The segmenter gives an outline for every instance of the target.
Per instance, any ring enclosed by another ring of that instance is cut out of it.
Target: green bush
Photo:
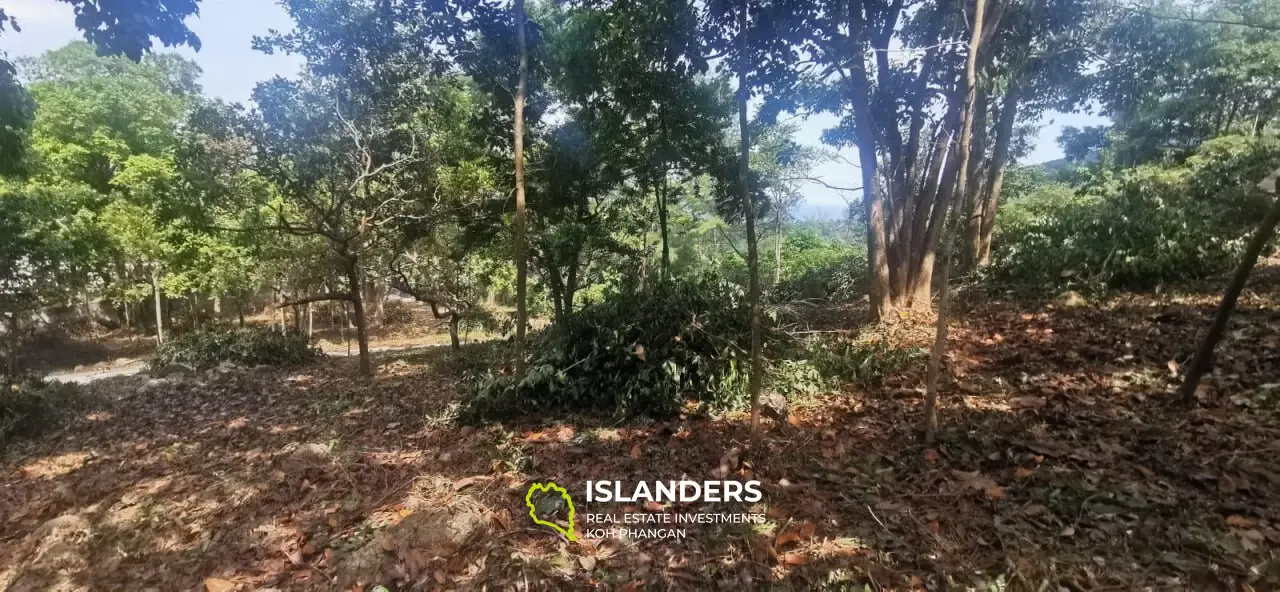
[[[517,382],[513,376],[488,373],[477,377],[462,415],[464,419],[498,419],[549,412],[570,412],[659,417],[675,415],[686,400],[692,400],[723,408],[738,408],[745,404],[750,334],[745,296],[738,286],[710,278],[672,280],[642,293],[620,293],[576,312],[563,326],[552,326],[531,336],[529,365],[524,380]]]
[[[926,356],[926,351],[920,348],[902,348],[894,346],[884,339],[836,339],[814,338],[806,342],[804,356],[820,375],[833,385],[852,383],[866,388],[878,386],[891,375],[901,373]]]
[[[0,380],[0,450],[4,449],[14,438],[32,435],[55,425],[63,413],[78,406],[81,401],[80,390],[74,384],[47,383],[35,378],[29,378],[24,380],[11,382]]]
[[[150,360],[151,370],[158,370],[174,364],[181,364],[197,369],[206,369],[227,362],[243,365],[262,365],[285,366],[304,364],[313,361],[322,355],[319,349],[312,346],[306,336],[294,331],[283,333],[268,327],[250,327],[237,329],[219,328],[183,334],[160,346]]]
[[[1229,270],[1266,203],[1248,188],[1280,163],[1280,143],[1235,137],[1224,137],[1205,143],[1197,153],[1178,165],[1145,165],[1115,173],[1099,172],[1077,192],[1061,184],[1042,185],[1027,198],[1011,203],[1000,212],[991,275],[999,282],[1034,286],[1055,291],[1069,286],[1149,289],[1161,283],[1200,278]]]

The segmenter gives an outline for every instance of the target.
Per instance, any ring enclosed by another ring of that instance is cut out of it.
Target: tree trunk
[[[358,255],[349,255],[347,271],[348,287],[354,312],[359,352],[359,371],[362,376],[372,376],[373,372],[369,350],[367,329]]]
[[[936,334],[928,365],[924,428],[926,441],[933,443],[937,426],[937,391],[941,365],[947,342],[949,293],[948,286],[952,237],[944,229],[940,251],[942,259],[940,273]],[[971,141],[977,101],[976,61],[981,42],[986,0],[976,0],[971,36],[966,65],[966,97],[959,144],[960,156],[957,165],[957,175],[955,193],[957,197],[966,195],[971,151]],[[946,225],[945,212],[942,224]]]
[[[1211,367],[1215,348],[1225,331],[1229,318],[1258,258],[1272,237],[1275,227],[1280,220],[1280,197],[1277,197],[1277,179],[1280,175],[1278,168],[1257,186],[1265,192],[1272,195],[1273,203],[1255,231],[1229,283],[1213,320],[1199,345],[1180,389],[1179,394],[1183,401],[1190,405],[1196,404],[1196,390],[1203,375]]]
[[[781,280],[783,235],[782,230],[782,216],[780,207],[775,207],[775,234],[776,238],[775,243],[775,265],[773,285],[775,289],[779,285]]]
[[[524,105],[526,98],[528,67],[528,54],[525,27],[526,18],[524,0],[514,0],[513,7],[519,55],[518,84],[514,101],[514,171],[515,195],[514,242],[516,273],[517,322],[515,340],[516,376],[522,379],[525,373],[525,336],[527,320],[526,297],[527,269],[525,236],[526,230],[524,162]]]
[[[245,326],[245,299],[242,295],[237,301],[236,305],[237,309],[238,326],[242,328]]]
[[[763,379],[762,338],[758,253],[755,223],[755,205],[749,189],[750,167],[750,140],[748,124],[748,102],[750,91],[747,85],[746,65],[747,33],[749,3],[744,0],[739,35],[740,46],[742,53],[737,69],[738,85],[737,97],[740,132],[740,161],[739,182],[745,217],[749,282],[748,289],[749,317],[751,336],[750,353],[751,367],[748,384],[751,403],[751,423],[753,435],[759,438],[760,394]]]
[[[973,121],[970,125],[972,136],[968,146],[971,156],[967,159],[968,165],[965,177],[967,182],[963,193],[964,203],[963,210],[965,217],[964,236],[973,240],[965,240],[961,258],[963,269],[972,269],[977,266],[978,248],[976,237],[980,236],[982,220],[982,213],[980,173],[983,155],[985,154],[987,141],[987,129],[988,94],[984,88],[977,88],[977,101],[973,107]]]
[[[977,253],[977,265],[982,268],[990,263],[990,247],[1004,179],[1018,107],[1018,89],[1016,81],[1012,81],[1007,89],[1002,104],[991,164],[990,179],[982,205],[982,213],[981,224],[976,235],[971,234],[968,238],[972,249]]]
[[[307,328],[306,333],[309,340],[314,336],[314,324],[313,303],[308,302],[306,305],[306,320]]]
[[[451,310],[450,313],[449,325],[451,344],[452,349],[459,351],[460,347],[459,329],[460,315]]]
[[[157,344],[163,344],[165,339],[164,332],[164,317],[162,301],[163,299],[159,282],[159,270],[153,266],[151,272],[151,276],[155,308],[155,314],[156,334]]]
[[[188,295],[188,299],[192,321],[192,325],[195,330],[200,330],[201,326],[200,311],[198,302],[199,296],[194,292]]]
[[[660,280],[665,283],[669,277],[670,259],[669,237],[667,204],[668,192],[668,183],[664,172],[663,178],[659,186],[658,197],[658,209],[661,244],[661,267]]]
[[[848,13],[850,35],[853,46],[850,82],[852,91],[851,105],[854,117],[855,142],[858,147],[866,222],[868,247],[869,299],[876,321],[888,321],[893,315],[889,269],[886,249],[887,241],[883,195],[878,177],[877,147],[876,134],[870,101],[871,87],[862,56],[862,39],[866,32],[866,24],[859,13],[860,8],[851,4]]]

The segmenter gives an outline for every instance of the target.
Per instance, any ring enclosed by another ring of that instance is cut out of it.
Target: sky
[[[269,0],[202,0],[199,15],[188,20],[188,26],[201,38],[202,48],[197,52],[187,47],[177,48],[177,52],[195,61],[203,70],[201,83],[206,94],[232,101],[247,102],[256,84],[277,75],[289,77],[299,71],[303,61],[296,56],[263,54],[252,49],[251,40],[256,35],[264,35],[273,29],[284,31],[292,29],[292,22],[283,8]],[[52,0],[5,0],[5,11],[17,19],[22,32],[7,31],[0,38],[0,50],[11,59],[37,55],[83,37],[74,26],[74,14],[70,5]],[[1065,125],[1081,126],[1105,123],[1105,119],[1094,115],[1052,112],[1045,114],[1031,152],[1024,162],[1032,164],[1062,158],[1062,153],[1055,139]],[[807,183],[800,188],[804,198],[795,214],[803,218],[839,218],[844,216],[848,202],[856,197],[853,193],[829,188],[817,183]],[[856,149],[845,148],[835,153],[838,158],[818,165],[811,175],[835,187],[859,187],[860,183]],[[820,115],[796,120],[799,127],[796,139],[800,144],[821,146],[821,132],[837,121],[832,115]]]

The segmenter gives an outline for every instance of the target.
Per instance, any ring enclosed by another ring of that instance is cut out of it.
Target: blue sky
[[[272,29],[285,30],[292,28],[292,22],[282,8],[269,0],[203,0],[200,5],[200,15],[190,20],[189,25],[203,42],[199,53],[184,47],[176,51],[198,62],[203,70],[202,85],[207,94],[233,101],[246,101],[257,83],[276,75],[290,76],[298,71],[302,60],[293,56],[260,54],[251,48],[251,39]],[[74,16],[70,5],[52,0],[5,0],[5,10],[18,20],[22,33],[6,32],[0,39],[0,50],[11,57],[34,56],[82,37],[74,25]],[[1064,125],[1082,126],[1103,123],[1106,119],[1085,114],[1048,113],[1042,120],[1042,126],[1026,163],[1037,163],[1062,157],[1056,138]],[[798,214],[805,217],[841,217],[851,194],[810,182],[802,188],[805,198]],[[833,186],[854,187],[860,185],[858,169],[850,164],[857,161],[855,149],[847,148],[839,152],[840,159],[819,165],[812,174]],[[798,142],[821,146],[820,133],[836,121],[833,116],[816,116],[799,121]]]

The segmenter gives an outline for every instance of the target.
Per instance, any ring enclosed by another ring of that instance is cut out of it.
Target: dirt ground
[[[1207,292],[1119,298],[1082,305],[992,302],[963,311],[953,326],[950,381],[943,385],[939,443],[925,448],[918,435],[923,365],[872,391],[852,389],[811,398],[767,426],[760,448],[752,449],[744,415],[611,425],[567,421],[471,427],[449,421],[465,372],[478,365],[479,351],[438,348],[378,353],[375,379],[356,379],[354,358],[331,358],[301,370],[225,369],[161,380],[133,377],[107,378],[86,387],[87,407],[61,428],[12,447],[0,459],[0,590],[376,590],[465,590],[944,589],[994,590],[1277,589],[1280,583],[1280,297],[1273,273],[1246,294],[1195,410],[1173,401],[1178,373],[1217,300]],[[530,520],[524,498],[531,483],[551,480],[570,488],[579,512],[664,513],[717,510],[713,506],[593,504],[579,500],[587,480],[711,479],[725,477],[760,480],[765,498],[758,504],[725,504],[724,511],[765,513],[763,525],[691,525],[684,540],[566,538]],[[928,341],[928,328],[903,324],[893,333],[900,342]]]

